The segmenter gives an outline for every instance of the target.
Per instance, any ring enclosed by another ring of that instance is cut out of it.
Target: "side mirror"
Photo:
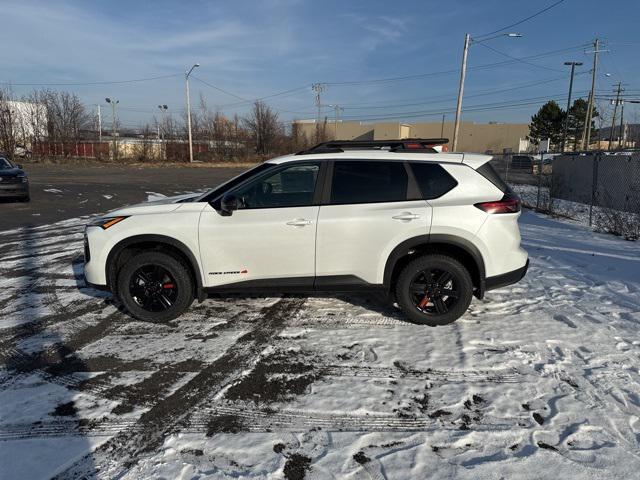
[[[220,208],[224,215],[231,215],[233,211],[237,210],[240,206],[241,202],[239,198],[232,194],[225,194],[221,200]]]
[[[21,164],[17,164],[17,168],[22,169],[23,169],[23,166]]]

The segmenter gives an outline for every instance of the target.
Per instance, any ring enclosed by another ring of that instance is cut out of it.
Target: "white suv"
[[[517,221],[520,214],[520,201],[494,171],[487,155],[436,152],[433,146],[447,139],[415,139],[407,140],[359,142],[326,142],[309,150],[269,160],[204,194],[177,197],[121,208],[88,224],[85,239],[85,274],[88,284],[110,289],[135,318],[162,322],[181,315],[196,297],[201,302],[210,293],[322,292],[373,290],[393,295],[411,321],[432,326],[452,323],[466,311],[473,295],[481,299],[487,290],[518,282],[525,274],[528,266],[527,254],[521,247]]]

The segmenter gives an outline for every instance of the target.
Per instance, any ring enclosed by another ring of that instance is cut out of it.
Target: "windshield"
[[[7,159],[0,157],[0,170],[12,169],[13,167],[13,166]]]

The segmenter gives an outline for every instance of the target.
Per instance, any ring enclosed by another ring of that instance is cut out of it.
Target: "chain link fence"
[[[572,218],[594,227],[599,230],[616,234],[628,239],[640,239],[640,150],[631,152],[592,152],[564,154],[546,153],[542,155],[522,154],[508,154],[494,155],[492,162],[494,167],[522,198],[525,205],[543,212]]]

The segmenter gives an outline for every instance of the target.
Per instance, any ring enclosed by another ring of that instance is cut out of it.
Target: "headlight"
[[[99,217],[92,220],[86,225],[89,227],[98,226],[105,230],[129,217],[126,216],[118,216],[116,217]]]

